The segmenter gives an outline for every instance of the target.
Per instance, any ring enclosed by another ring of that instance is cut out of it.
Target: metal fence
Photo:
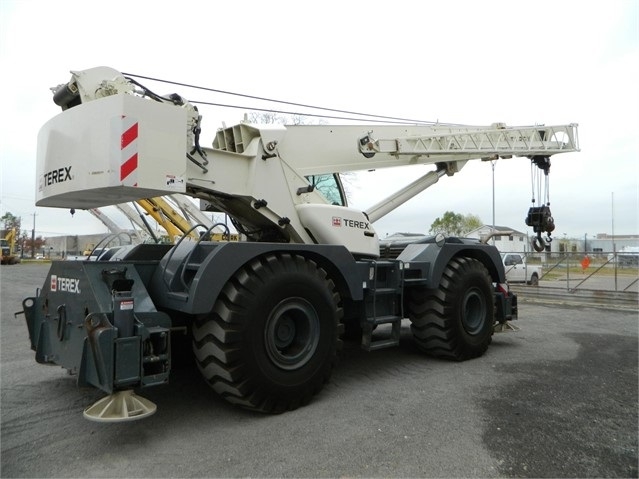
[[[526,258],[526,267],[541,266],[542,270],[537,287],[542,288],[561,288],[572,292],[580,290],[590,290],[624,292],[639,292],[639,254],[634,254],[619,252],[598,252],[594,253],[574,252],[557,253],[553,252],[545,252],[541,253],[518,253]]]

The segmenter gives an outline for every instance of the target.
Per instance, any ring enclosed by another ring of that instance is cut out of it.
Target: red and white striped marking
[[[122,128],[120,150],[120,181],[123,186],[137,186],[138,182],[137,174],[138,168],[138,122],[134,119],[122,116]]]

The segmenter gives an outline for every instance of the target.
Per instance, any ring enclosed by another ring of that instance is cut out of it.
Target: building
[[[114,246],[122,244],[131,244],[135,237],[129,232],[124,232],[119,234],[99,234],[77,235],[55,236],[46,238],[43,254],[45,257],[53,259],[65,259],[71,257],[87,256],[87,252],[98,246],[101,247]]]
[[[552,236],[550,247],[551,253],[576,253],[605,254],[630,250],[639,247],[639,235],[619,235],[597,234],[592,237],[586,236],[578,238],[573,238],[565,236]],[[531,245],[534,233],[523,233],[512,228],[500,226],[495,226],[495,240],[494,244],[501,252],[517,252],[526,253],[535,252]],[[479,228],[468,233],[463,236],[485,240],[493,231],[493,227],[489,225],[484,225]],[[493,244],[491,237],[487,243]],[[541,238],[547,238],[544,233]]]
[[[635,248],[639,247],[639,235],[616,235],[614,236],[603,233],[605,234],[598,234],[592,238],[588,238],[586,234],[584,237],[584,242],[586,245],[586,251],[595,253],[606,252],[617,252],[631,248]]]
[[[639,235],[618,235],[598,234],[591,237],[585,234],[582,238],[554,237],[551,246],[551,253],[573,253],[606,254],[631,250],[639,247]],[[86,251],[92,249],[99,244],[104,248],[106,242],[111,241],[110,247],[122,243],[136,242],[130,236],[131,232],[125,232],[120,236],[112,234],[76,235],[48,237],[42,252],[36,250],[36,254],[43,254],[46,258],[59,259],[70,256],[80,256]],[[533,233],[525,233],[503,226],[495,226],[494,230],[496,234],[487,240],[488,244],[494,244],[500,252],[534,253],[531,243]],[[389,244],[394,242],[403,243],[413,240],[417,240],[426,236],[419,233],[396,233],[381,240],[382,244]],[[493,231],[493,227],[489,225],[484,225],[479,228],[469,232],[463,236],[485,241]]]
[[[496,226],[484,225],[465,234],[465,237],[478,239],[494,246],[501,252],[513,252],[526,253],[532,251],[529,237],[527,233],[523,233],[512,228],[501,226]],[[490,236],[494,231],[494,236]]]

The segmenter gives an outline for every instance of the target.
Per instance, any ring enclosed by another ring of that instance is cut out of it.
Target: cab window
[[[346,198],[341,181],[338,174],[327,174],[323,175],[312,175],[306,177],[311,185],[328,200],[328,202],[334,205],[345,206],[347,205]]]
[[[523,264],[523,261],[520,255],[508,255],[505,260],[505,266],[511,266],[521,264]]]

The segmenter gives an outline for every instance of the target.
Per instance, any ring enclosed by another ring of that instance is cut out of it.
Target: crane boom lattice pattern
[[[372,132],[368,142],[362,142],[362,151],[368,153],[384,153],[394,155],[436,155],[462,153],[490,157],[495,155],[502,156],[522,156],[549,155],[574,151],[579,151],[576,124],[558,126],[512,127],[507,128],[499,127],[492,129],[480,129],[452,127],[447,131],[443,129],[431,135],[388,139],[372,139]]]

